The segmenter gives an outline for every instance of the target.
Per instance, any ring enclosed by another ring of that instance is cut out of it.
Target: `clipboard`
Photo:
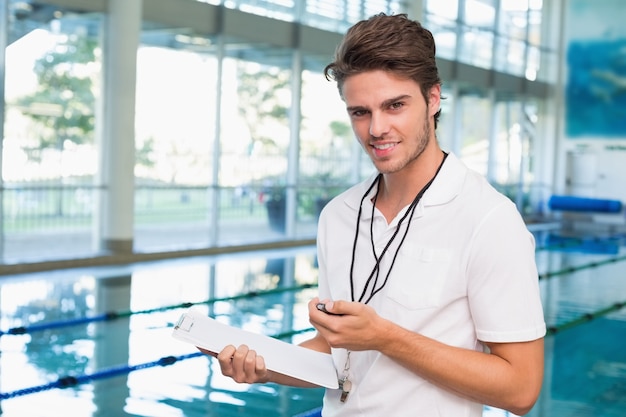
[[[334,389],[338,389],[338,378],[331,355],[326,353],[316,351],[276,339],[268,336],[250,332],[221,323],[205,314],[195,307],[191,307],[180,316],[173,330],[172,336],[177,339],[197,346],[212,352],[219,352],[228,345],[240,346],[238,345],[245,344],[262,356],[268,369],[286,375],[324,387]]]

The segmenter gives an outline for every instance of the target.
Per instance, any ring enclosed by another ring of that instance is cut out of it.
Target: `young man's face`
[[[433,115],[439,110],[440,92],[440,85],[433,87],[429,93],[429,103],[426,102],[417,83],[410,79],[400,78],[386,71],[375,70],[348,77],[343,84],[342,93],[353,128],[357,138],[372,160],[378,171],[384,174],[399,172],[414,162],[430,144],[435,142]]]

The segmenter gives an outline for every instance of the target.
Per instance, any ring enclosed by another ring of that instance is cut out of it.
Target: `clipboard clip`
[[[194,320],[193,317],[192,317],[185,313],[183,313],[178,320],[174,328],[176,330],[182,330],[188,332],[190,331],[193,325]]]

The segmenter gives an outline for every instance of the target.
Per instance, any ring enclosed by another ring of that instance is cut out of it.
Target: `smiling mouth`
[[[371,146],[376,149],[379,150],[384,150],[389,149],[397,145],[397,143],[387,143],[385,144],[372,144]]]

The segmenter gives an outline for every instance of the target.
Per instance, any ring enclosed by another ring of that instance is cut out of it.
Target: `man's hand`
[[[266,367],[263,357],[256,354],[256,352],[245,345],[242,345],[237,348],[232,345],[227,345],[221,352],[217,353],[199,348],[203,353],[217,358],[223,375],[230,377],[235,381],[239,383],[262,383],[269,382],[270,378],[270,372]]]
[[[232,378],[235,382],[242,383],[264,383],[271,382],[279,384],[300,387],[318,387],[317,385],[276,372],[268,370],[262,356],[257,355],[256,351],[245,345],[237,347],[228,344],[222,351],[218,353],[199,348],[200,351],[210,356],[217,358],[223,375]],[[302,346],[317,350],[329,347],[321,337],[316,337],[303,343]]]
[[[377,329],[393,325],[376,314],[374,309],[364,304],[342,300],[332,301],[315,298],[309,302],[309,319],[312,324],[332,348],[344,348],[355,351],[362,350],[377,350]],[[320,310],[317,304],[324,304],[326,312]]]

